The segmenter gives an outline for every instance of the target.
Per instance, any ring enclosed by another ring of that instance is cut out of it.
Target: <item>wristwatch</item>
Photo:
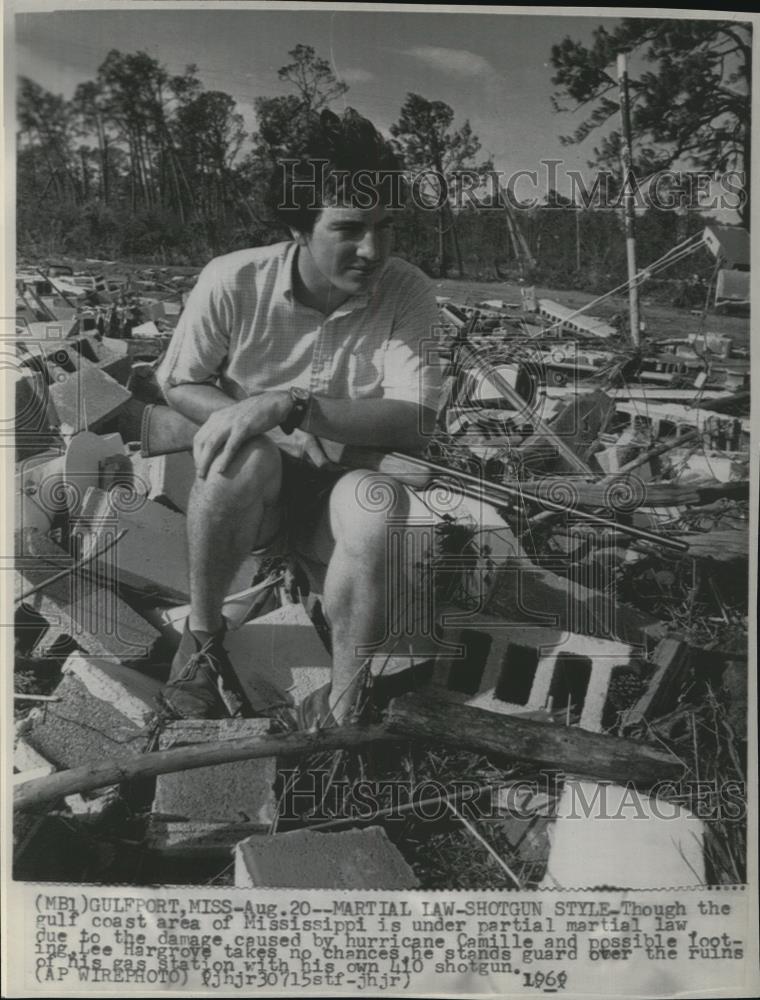
[[[289,435],[296,429],[300,427],[306,415],[311,398],[311,394],[308,390],[294,386],[289,389],[289,393],[292,401],[291,409],[285,419],[281,422],[280,427],[285,434]]]

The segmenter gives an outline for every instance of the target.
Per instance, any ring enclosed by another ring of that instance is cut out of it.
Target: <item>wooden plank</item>
[[[664,638],[658,644],[652,657],[656,668],[646,690],[633,707],[626,712],[622,719],[623,729],[630,729],[644,722],[658,717],[672,710],[676,706],[677,696],[690,665],[690,649],[688,645],[674,638]]]
[[[493,713],[472,707],[436,699],[427,694],[423,695],[408,695],[391,702],[386,722],[388,731],[396,735],[526,761],[536,765],[573,774],[649,786],[660,780],[678,775],[684,765],[673,756],[644,744],[574,728]]]

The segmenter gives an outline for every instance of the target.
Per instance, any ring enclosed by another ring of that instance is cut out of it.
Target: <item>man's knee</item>
[[[390,477],[362,470],[355,470],[342,477],[333,489],[330,500],[330,514],[332,531],[337,543],[355,553],[365,553],[369,556],[383,554],[390,532],[394,529],[398,530],[405,522],[408,511],[408,499],[402,485]]]
[[[205,480],[196,480],[195,490],[201,489],[205,494],[221,501],[227,500],[247,506],[258,499],[270,504],[279,496],[282,476],[282,464],[279,450],[270,439],[262,435],[245,442],[238,450],[224,471],[220,473],[213,462]]]

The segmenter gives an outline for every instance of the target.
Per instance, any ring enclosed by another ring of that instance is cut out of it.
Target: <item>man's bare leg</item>
[[[366,657],[357,654],[356,649],[382,641],[390,630],[387,620],[389,574],[388,555],[389,528],[393,526],[397,530],[408,512],[408,499],[402,487],[390,478],[357,470],[342,477],[333,489],[330,499],[330,521],[335,547],[328,566],[324,590],[325,611],[332,628],[333,664],[330,704],[336,722],[343,722],[352,709],[361,681],[361,667]]]
[[[206,479],[195,479],[188,510],[188,540],[190,573],[191,610],[188,627],[195,633],[216,633],[222,626],[221,608],[233,579],[245,556],[256,546],[265,544],[277,531],[279,520],[277,505],[281,482],[281,461],[278,449],[268,438],[258,437],[244,444],[223,474],[217,473],[213,462]]]

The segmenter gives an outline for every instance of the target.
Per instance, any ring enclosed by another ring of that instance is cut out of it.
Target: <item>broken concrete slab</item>
[[[15,416],[14,423],[16,446],[16,455],[18,460],[35,455],[56,445],[58,436],[55,426],[58,421],[50,399],[47,382],[43,375],[36,372],[27,376],[22,375],[14,368],[10,373],[15,387]]]
[[[277,813],[277,805],[273,789],[276,778],[275,758],[260,758],[160,775],[157,780],[152,812],[164,819],[220,823],[250,823],[263,831],[269,828]],[[236,719],[204,720],[196,719],[173,722],[166,726],[160,737],[160,749],[165,750],[202,743],[239,739],[266,734],[270,731],[270,719]]]
[[[114,379],[98,368],[83,359],[79,370],[67,375],[67,377],[50,385],[48,391],[62,433],[71,435],[83,430],[98,430],[108,421],[116,417],[121,409],[130,397],[130,393]]]
[[[22,606],[33,620],[33,625],[16,624],[21,632],[26,627],[28,635],[41,633],[35,645],[42,655],[66,637],[74,641],[84,653],[128,663],[147,659],[161,634],[107,587],[84,572],[67,575],[24,599]],[[15,533],[17,595],[46,581],[57,572],[73,567],[75,561],[67,552],[38,530],[26,529]]]
[[[245,692],[255,703],[257,698],[256,678],[260,677],[284,694],[288,704],[298,704],[310,693],[328,683],[331,675],[331,660],[303,606],[299,604],[287,604],[246,624],[226,637],[225,644],[237,676]]]
[[[255,586],[230,594],[223,603],[222,614],[226,621],[228,634],[235,631],[252,618],[257,610],[279,580],[275,578],[263,581]],[[151,622],[165,637],[176,645],[183,631],[185,622],[190,612],[190,605],[186,604],[178,607],[149,609],[145,612]],[[249,567],[245,563],[243,569],[250,578],[254,575],[248,572]]]
[[[276,762],[274,758],[260,758],[160,775],[157,780],[148,833],[148,842],[151,849],[167,855],[204,857],[227,852],[243,837],[268,831],[277,814],[277,803],[273,788],[276,778]],[[220,720],[183,720],[169,724],[160,735],[161,750],[211,741],[239,739],[269,733],[270,719],[224,719]]]
[[[125,761],[144,752],[148,737],[145,725],[154,706],[145,703],[142,695],[136,694],[129,675],[137,673],[127,667],[113,669],[124,671],[122,683],[108,675],[101,681],[98,674],[105,665],[96,661],[89,664],[77,655],[64,674],[54,693],[62,700],[31,710],[20,732],[30,745],[58,768],[69,769],[105,759]],[[146,692],[148,679],[138,674],[137,691]],[[157,693],[161,686],[155,681],[150,689]]]
[[[161,332],[156,325],[156,323],[151,320],[135,326],[131,329],[131,335],[134,337],[157,337],[161,336]]]
[[[551,849],[542,888],[583,889],[654,889],[704,886],[706,882],[704,853],[705,824],[693,813],[671,801],[653,798],[616,784],[566,780],[557,808],[557,821],[550,829]]]
[[[189,593],[185,518],[135,492],[123,497],[91,487],[86,492],[79,515],[73,525],[74,534],[81,540],[83,557],[97,545],[102,545],[125,527],[128,532],[124,543],[106,553],[97,561],[100,567],[115,575],[119,582],[142,591],[156,591],[178,601],[187,601]]]
[[[413,871],[380,826],[372,826],[365,829],[326,833],[297,830],[268,837],[254,836],[238,844],[235,850],[235,886],[239,888],[267,887],[280,888],[355,890],[392,890],[417,888],[419,884]]]
[[[13,780],[14,784],[40,777],[45,777],[55,772],[55,766],[29,744],[21,733],[17,725],[13,751],[13,769],[14,773]]]
[[[75,653],[68,658],[64,666],[64,672],[72,674],[80,680],[92,697],[118,707],[119,711],[136,726],[141,727],[154,715],[157,694],[162,689],[162,684],[152,677],[131,667],[126,667],[104,659]]]
[[[145,458],[136,453],[130,457],[134,473],[145,486],[141,486],[148,498],[186,514],[191,490],[195,480],[195,464],[191,453],[187,452],[176,453]]]
[[[64,460],[63,477],[70,500],[68,507],[70,514],[77,513],[88,488],[101,486],[101,468],[104,462],[112,456],[124,454],[124,442],[118,433],[99,435],[86,430],[74,435],[69,439]]]

